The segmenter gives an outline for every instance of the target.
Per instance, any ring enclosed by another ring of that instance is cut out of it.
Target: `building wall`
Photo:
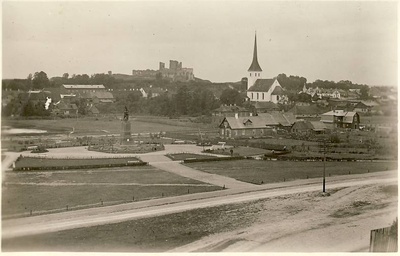
[[[220,136],[227,139],[232,138],[240,138],[259,137],[270,136],[274,133],[272,128],[265,127],[267,128],[256,128],[240,129],[220,128]]]

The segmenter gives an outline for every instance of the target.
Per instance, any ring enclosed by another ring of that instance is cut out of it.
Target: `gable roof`
[[[275,126],[279,125],[270,114],[265,116],[261,116],[243,117],[238,118],[232,117],[225,117],[220,126],[226,121],[227,121],[231,129],[247,129],[262,128],[266,128],[269,126]]]
[[[355,115],[359,115],[355,112],[351,112],[339,111],[332,110],[334,111],[330,111],[321,115],[321,121],[330,123],[334,121],[334,118],[332,117],[343,117],[343,123],[352,123]]]
[[[79,93],[79,97],[80,96],[83,98],[91,99],[95,97],[97,97],[99,99],[114,99],[112,93],[105,91],[91,91],[89,92],[83,92]]]
[[[278,86],[277,85],[271,94],[274,95],[284,95],[284,91],[283,91],[282,87]]]
[[[248,91],[268,92],[275,80],[276,79],[257,79],[254,85],[249,88]]]
[[[102,85],[67,85],[63,84],[62,86],[66,89],[105,89],[104,85],[100,84]]]

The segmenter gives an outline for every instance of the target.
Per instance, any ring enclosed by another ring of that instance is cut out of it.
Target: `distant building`
[[[224,118],[225,117],[235,117],[236,115],[239,117],[245,117],[252,116],[253,113],[249,110],[243,107],[238,106],[234,105],[221,105],[220,107],[212,111],[212,122],[220,124]]]
[[[170,68],[165,68],[165,63],[161,62],[159,64],[159,71],[161,74],[163,78],[172,79],[170,80],[177,81],[189,81],[194,80],[193,68],[183,68],[182,66],[182,62],[179,62],[175,60],[170,60],[169,67]]]
[[[276,78],[268,79],[262,79],[262,70],[258,62],[257,55],[257,41],[255,36],[253,56],[252,62],[248,70],[247,89],[247,96],[251,102],[265,102],[282,103],[284,104],[288,102],[287,96]]]
[[[169,67],[170,68],[165,68],[165,63],[161,62],[159,64],[159,70],[152,70],[148,69],[144,70],[132,70],[132,76],[139,78],[148,79],[152,79],[156,78],[159,73],[163,77],[161,78],[169,79],[173,81],[182,81],[184,82],[194,80],[193,68],[186,68],[182,67],[182,62],[179,62],[175,60],[170,60]]]
[[[265,113],[261,115],[257,116],[239,117],[237,114],[233,117],[225,117],[219,126],[220,130],[220,136],[225,139],[236,138],[262,137],[274,135],[278,128],[284,128],[290,129],[295,120],[293,116],[288,115],[278,112],[274,113]]]
[[[318,121],[298,120],[300,121],[296,121],[291,128],[291,132],[303,135],[319,134],[324,133],[327,128],[325,124],[322,122]]]
[[[115,101],[115,99],[112,94],[108,91],[106,89],[103,85],[62,85],[62,87],[66,93],[64,96],[71,96],[75,95],[76,97],[86,99],[94,103],[111,103]]]
[[[356,112],[349,112],[342,110],[332,110],[321,115],[321,122],[323,122],[327,127],[331,129],[338,128],[344,128],[359,129],[360,119],[360,115]]]
[[[302,90],[298,93],[305,93],[311,96],[312,97],[317,97],[321,99],[324,97],[325,98],[341,99],[341,92],[337,89],[321,89],[317,86],[316,88],[307,88],[305,83]]]

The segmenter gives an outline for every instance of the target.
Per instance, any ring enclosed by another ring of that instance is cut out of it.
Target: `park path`
[[[257,185],[248,183],[242,182],[232,178],[204,172],[196,170],[186,166],[182,165],[180,162],[174,161],[167,157],[158,155],[145,154],[140,156],[141,160],[147,162],[152,166],[162,170],[182,176],[188,178],[196,180],[215,185],[220,187],[231,188],[251,188]]]

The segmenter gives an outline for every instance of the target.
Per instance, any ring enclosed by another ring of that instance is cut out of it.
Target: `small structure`
[[[129,142],[131,139],[131,124],[129,121],[129,113],[127,107],[125,106],[124,116],[123,117],[121,125],[121,144]]]
[[[319,134],[324,133],[327,128],[323,122],[318,121],[298,120],[300,121],[296,121],[291,128],[291,132],[303,135]]]
[[[360,119],[360,115],[356,112],[347,112],[343,110],[335,110],[327,112],[321,115],[321,122],[323,122],[327,127],[332,129],[337,128],[342,128],[359,129]]]

